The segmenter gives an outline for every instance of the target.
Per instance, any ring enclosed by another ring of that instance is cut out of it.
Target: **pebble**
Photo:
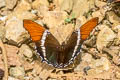
[[[113,24],[112,25],[113,28],[119,25],[120,25],[120,18],[112,11],[111,11],[107,13],[109,21]]]
[[[87,53],[82,57],[82,61],[85,61],[89,63],[92,61],[92,56],[89,54]]]
[[[100,25],[97,27],[101,27],[101,30],[98,34],[96,43],[97,47],[97,48],[100,52],[103,48],[104,47],[106,47],[109,42],[113,41],[113,40],[116,36],[116,34],[111,30],[112,29],[105,25]]]
[[[27,0],[21,0],[20,2],[16,7],[14,11],[24,12],[25,11],[31,10],[31,6],[28,1],[27,3]]]
[[[105,57],[101,57],[100,59],[94,60],[92,61],[90,67],[94,69],[96,69],[96,72],[97,70],[99,74],[99,72],[108,71],[110,68],[110,64],[109,60]]]
[[[20,80],[13,77],[9,76],[8,76],[8,80]]]
[[[5,38],[5,31],[6,31],[4,26],[1,24],[0,25],[0,39],[4,40]]]
[[[32,7],[35,9],[37,9],[41,6],[45,6],[48,7],[49,5],[48,0],[43,0],[45,1],[41,0],[36,0],[32,3]]]
[[[17,3],[18,0],[5,0],[6,6],[8,9],[13,9]]]
[[[120,78],[120,72],[118,70],[116,73],[116,76],[119,80]]]
[[[24,40],[25,33],[25,29],[23,27],[23,21],[18,19],[19,18],[13,17],[11,19],[7,20],[5,27],[6,31],[5,38],[9,39],[7,40],[12,40],[14,42],[18,43]],[[22,36],[21,38],[22,34],[24,34],[23,38]]]
[[[24,56],[28,58],[32,58],[33,54],[30,48],[25,44],[24,44],[20,47],[19,52],[19,54],[23,54]]]
[[[60,6],[60,8],[61,10],[70,12],[71,11],[73,6],[73,1],[75,0],[64,0]]]
[[[32,80],[43,80],[38,76],[37,76]]]
[[[0,8],[5,7],[5,0],[0,0]]]
[[[25,75],[25,72],[23,67],[11,67],[9,73],[10,71],[10,76],[14,76],[12,77],[23,79]]]
[[[82,16],[86,13],[92,8],[94,8],[94,4],[95,0],[89,0],[91,1],[85,0],[73,0],[74,5],[73,6],[72,13],[70,14],[75,14],[75,18],[76,17]]]

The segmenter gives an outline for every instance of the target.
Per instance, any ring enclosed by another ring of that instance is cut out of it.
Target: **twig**
[[[2,50],[3,59],[4,61],[5,71],[4,76],[4,80],[8,80],[8,66],[7,57],[7,53],[5,49],[4,45],[1,39],[0,40],[0,46]]]

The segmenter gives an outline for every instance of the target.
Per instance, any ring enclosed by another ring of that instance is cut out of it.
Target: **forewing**
[[[79,30],[77,31],[72,33],[71,37],[69,39],[66,44],[65,49],[65,55],[64,66],[67,66],[68,64],[72,63],[72,62],[77,55],[78,51],[79,53],[80,47],[80,31]]]
[[[42,37],[41,41],[37,42],[36,43],[38,53],[40,54],[43,56],[41,56],[43,60],[43,61],[47,61],[48,64],[52,64],[55,68],[56,65],[58,65],[57,60],[58,48],[60,45],[56,38],[51,34],[52,33],[47,32],[47,35]],[[44,39],[44,37],[45,37],[45,38]],[[42,53],[43,54],[41,54],[41,53]]]
[[[96,26],[98,22],[98,17],[94,18],[90,20],[80,27],[81,40],[86,40],[92,31]]]
[[[32,39],[32,41],[36,42],[37,41],[41,40],[41,38],[45,30],[45,28],[40,25],[36,23],[31,20],[23,20],[23,24],[24,28],[28,31]]]
[[[98,22],[98,18],[94,18],[92,19],[87,22],[82,26],[81,25],[80,29],[78,29],[75,33],[74,31],[70,38],[67,42],[65,46],[65,52],[66,52],[65,56],[64,60],[65,58],[64,63],[65,64],[67,64],[65,65],[72,63],[72,62],[78,54],[80,51],[81,46],[82,42],[88,38],[90,33],[90,31],[91,33],[93,29],[94,29]]]
[[[50,32],[40,25],[30,20],[25,20],[23,21],[24,23],[24,27],[29,33],[31,37],[33,42],[35,42],[36,46],[36,49],[38,53],[42,59],[42,61],[45,61],[50,64],[55,65],[56,65],[57,61],[56,60],[56,55],[58,52],[58,46],[60,46],[58,41],[57,40]]]

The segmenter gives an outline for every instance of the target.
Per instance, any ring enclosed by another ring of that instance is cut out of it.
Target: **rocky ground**
[[[0,38],[3,42],[0,42],[0,79],[2,80],[4,73],[4,76],[8,77],[8,80],[120,80],[120,2],[115,2],[115,0],[0,0]],[[99,17],[99,23],[90,36],[82,45],[81,51],[80,53],[71,65],[63,69],[57,69],[45,63],[41,63],[39,56],[38,58],[34,49],[34,43],[29,41],[30,40],[30,36],[23,26],[23,19],[28,19],[33,20],[42,25],[46,24],[49,29],[50,32],[57,38],[60,43],[66,40],[69,35],[75,30],[79,28],[79,27],[90,19],[95,17]],[[5,61],[6,56],[5,58],[4,52],[8,53],[7,54],[7,61]],[[8,75],[6,72],[6,67],[5,67],[8,63]],[[72,18],[73,19],[77,20],[74,22],[72,22]],[[67,23],[64,26],[63,23]]]

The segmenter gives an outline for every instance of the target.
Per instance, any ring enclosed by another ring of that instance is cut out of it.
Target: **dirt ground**
[[[120,80],[120,25],[120,0],[0,0],[0,80]],[[39,24],[48,28],[51,33],[58,41],[60,43],[67,41],[72,33],[76,30],[80,29],[80,27],[91,19],[95,18],[96,17],[100,18],[97,25],[90,34],[88,38],[81,44],[80,52],[79,53],[71,64],[64,68],[56,68],[50,65],[45,62],[41,62],[41,58],[40,57],[37,53],[35,48],[35,44],[31,39],[30,35],[23,25],[23,20],[25,19],[32,20]]]

